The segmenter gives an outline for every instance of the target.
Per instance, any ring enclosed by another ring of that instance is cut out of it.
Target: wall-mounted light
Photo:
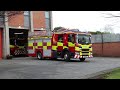
[[[13,33],[16,34],[23,34],[23,32],[19,33]]]
[[[44,30],[44,28],[41,28],[41,30]]]
[[[20,28],[21,28],[21,26],[17,27]]]

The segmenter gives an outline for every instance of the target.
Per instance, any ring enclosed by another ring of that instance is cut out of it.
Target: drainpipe
[[[53,30],[53,26],[52,15],[52,11],[49,11],[49,24],[48,35],[51,35],[51,31]]]
[[[52,11],[50,11],[50,30],[53,30],[53,20],[52,15]]]
[[[102,45],[102,56],[104,56],[103,53],[103,33],[101,33]]]
[[[33,23],[33,11],[29,11],[30,19],[29,18],[30,27],[30,31],[33,32],[34,32]]]

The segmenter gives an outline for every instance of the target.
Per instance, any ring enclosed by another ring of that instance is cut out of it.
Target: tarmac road
[[[85,62],[81,62],[78,60],[72,60],[71,62],[67,62],[60,60],[55,61],[53,60],[37,60],[36,58],[32,58],[26,57],[28,58],[19,57],[21,58],[15,58],[11,60],[1,60],[0,63],[0,79],[87,79],[94,76],[95,75],[99,74],[99,72],[100,72],[114,68],[119,67],[120,67],[120,58],[113,58],[101,57],[87,58]]]

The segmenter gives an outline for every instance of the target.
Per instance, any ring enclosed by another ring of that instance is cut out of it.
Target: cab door
[[[75,34],[69,34],[68,37],[68,43],[69,51],[74,52],[75,50]]]
[[[58,37],[57,48],[58,53],[59,52],[63,50],[63,34],[59,34]]]

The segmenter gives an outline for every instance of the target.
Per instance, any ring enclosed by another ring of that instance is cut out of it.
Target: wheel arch
[[[66,48],[62,50],[62,59],[63,57],[65,52],[69,52],[70,53],[69,49],[67,48]]]
[[[40,49],[36,49],[35,52],[37,56],[37,53],[41,53],[43,57],[43,51]]]

